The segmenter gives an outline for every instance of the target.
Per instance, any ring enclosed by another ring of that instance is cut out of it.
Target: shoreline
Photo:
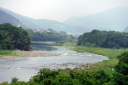
[[[16,56],[8,56],[2,55],[2,57],[0,59],[5,58],[16,58],[29,57],[43,57],[54,56],[58,56],[60,54],[47,53],[40,52],[28,51],[23,51],[18,50],[14,51],[15,53],[20,55]]]

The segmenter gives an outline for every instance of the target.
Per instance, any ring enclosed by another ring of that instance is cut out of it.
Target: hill
[[[127,26],[124,31],[124,32],[128,32],[128,26]]]
[[[0,23],[9,23],[15,25],[19,25],[19,20],[11,15],[7,13],[2,10],[0,10]]]
[[[87,16],[79,17],[74,17],[69,19],[63,22],[66,24],[68,24],[76,26],[80,26],[84,28],[88,28],[89,30],[87,31],[90,31],[94,29],[103,30],[107,30],[120,31],[124,31],[124,30],[128,25],[128,7],[123,7],[119,8],[115,8],[99,13]]]
[[[78,38],[78,45],[87,46],[97,47],[112,48],[128,48],[128,43],[127,45],[128,41],[128,33],[119,32],[111,31],[105,31],[93,30],[93,31],[86,33],[85,33]]]
[[[8,10],[3,8],[0,8],[0,10],[4,12],[5,13],[5,17],[3,17],[5,20],[4,22],[3,19],[1,21],[0,19],[1,23],[6,22],[7,23],[11,23],[7,20],[9,19],[6,15],[14,17],[9,20],[17,19],[18,21],[19,22],[14,22],[14,25],[17,25],[17,23],[24,28],[37,29],[52,29],[56,31],[62,31],[74,33],[78,33],[82,32],[78,29],[80,28],[81,28],[81,27],[69,25],[53,20],[41,19],[34,19],[21,15]],[[1,19],[2,16],[0,16]]]

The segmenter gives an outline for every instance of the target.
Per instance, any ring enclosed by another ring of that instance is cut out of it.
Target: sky
[[[22,15],[30,17],[36,19],[48,19],[52,20],[63,21],[72,17],[76,16],[80,17],[81,16],[85,16],[98,13],[101,12],[114,8],[119,7],[123,7],[127,6],[128,8],[128,0],[0,0],[0,7],[1,7],[5,8]]]

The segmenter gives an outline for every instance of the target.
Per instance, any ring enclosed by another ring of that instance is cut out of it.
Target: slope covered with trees
[[[6,23],[4,24],[0,24],[0,49],[10,49],[8,50],[15,49],[24,50],[28,50],[32,47],[31,46],[30,44],[31,44],[29,35],[28,34],[23,28],[14,26],[10,24]]]
[[[87,46],[101,47],[108,48],[127,48],[128,46],[127,42],[128,44],[128,33],[124,33],[112,31],[105,31],[93,30],[93,31],[86,33],[85,33],[79,37],[77,45],[78,43],[78,45]]]
[[[51,29],[50,29],[47,31],[34,31],[31,29],[29,29],[27,30],[30,36],[32,41],[70,41],[78,39],[74,36],[66,34],[66,32],[61,31],[60,33],[55,31]]]
[[[79,37],[78,41],[78,45],[87,46],[104,47],[105,48],[127,48],[128,46],[128,33],[124,33],[112,31],[105,31],[93,30],[93,31],[86,33],[85,33]]]

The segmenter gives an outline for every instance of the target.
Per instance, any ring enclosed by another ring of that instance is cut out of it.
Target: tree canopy
[[[111,48],[127,48],[128,46],[128,33],[121,32],[109,31],[105,31],[93,30],[93,31],[86,33],[85,33],[78,38],[78,45],[87,46],[94,46],[98,47]]]
[[[31,43],[30,38],[27,32],[21,27],[17,27],[12,25],[8,23],[3,23],[5,24],[0,24],[0,49],[6,49],[10,50],[14,49],[25,50],[30,50],[31,46]]]
[[[32,41],[70,41],[78,39],[77,38],[71,35],[66,34],[66,32],[61,31],[60,33],[55,31],[51,29],[50,29],[47,31],[37,31],[35,32],[31,29],[29,29],[27,30],[30,36]]]

